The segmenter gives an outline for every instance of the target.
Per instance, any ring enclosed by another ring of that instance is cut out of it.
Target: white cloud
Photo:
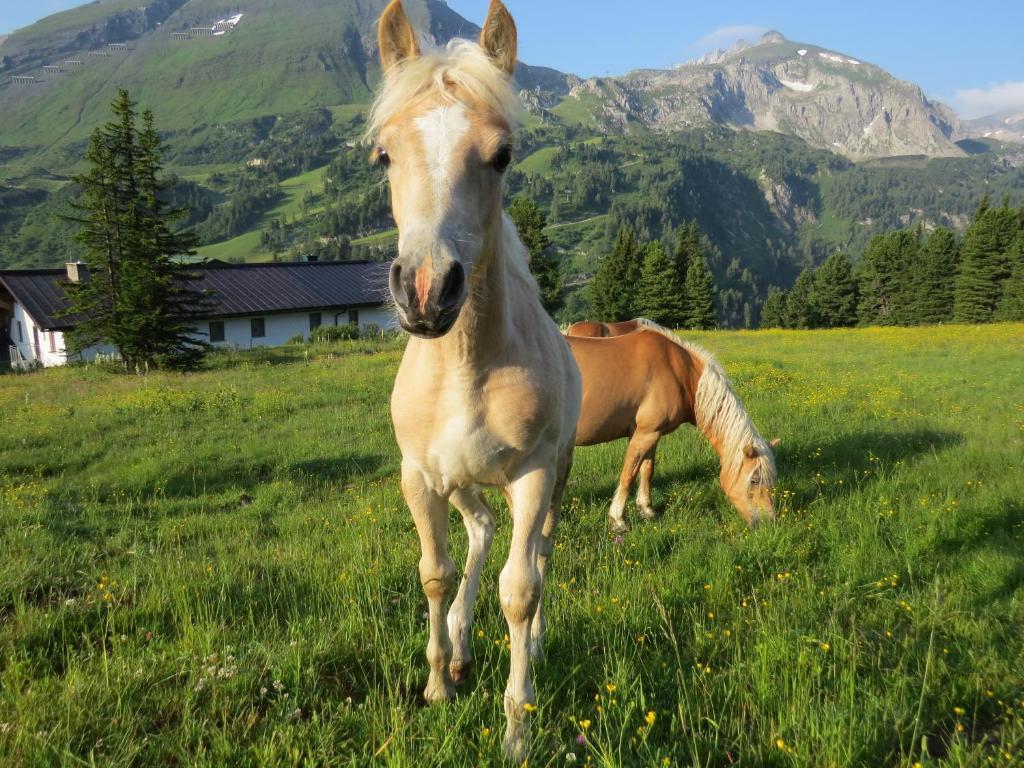
[[[721,48],[728,48],[739,39],[745,39],[751,42],[755,42],[766,32],[770,30],[766,27],[755,25],[734,25],[720,27],[702,37],[691,45],[693,49],[704,52]]]
[[[1011,110],[1024,109],[1024,81],[1007,81],[1000,83],[994,83],[985,88],[978,88],[957,90],[953,102],[958,111],[963,117],[970,118],[980,117]]]

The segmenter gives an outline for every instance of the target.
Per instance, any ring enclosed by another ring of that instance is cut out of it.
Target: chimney
[[[88,281],[89,275],[87,266],[82,262],[66,262],[65,267],[68,280],[73,283],[82,283]]]

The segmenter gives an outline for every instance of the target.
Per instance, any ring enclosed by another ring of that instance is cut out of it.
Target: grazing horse
[[[503,3],[493,0],[478,43],[456,40],[439,52],[423,53],[399,0],[393,0],[379,20],[379,41],[384,80],[372,108],[368,131],[376,144],[370,159],[388,169],[392,209],[399,230],[398,255],[391,267],[389,285],[401,326],[411,334],[396,379],[390,403],[394,428],[402,456],[400,481],[422,545],[418,572],[429,605],[428,680],[423,694],[428,703],[450,699],[472,664],[470,643],[473,608],[496,519],[482,492],[483,485],[500,487],[509,503],[513,524],[509,556],[499,576],[500,604],[507,622],[512,664],[503,702],[508,725],[503,744],[507,756],[521,760],[528,752],[528,714],[536,707],[529,658],[540,654],[544,625],[541,606],[542,584],[570,466],[581,397],[581,380],[565,339],[543,309],[516,226],[502,210],[502,175],[510,163],[517,101],[512,81],[517,49],[516,27]],[[460,511],[468,533],[469,549],[461,583],[448,549],[449,501]]]
[[[636,501],[640,517],[653,519],[650,488],[658,441],[684,423],[694,424],[706,436],[720,457],[720,487],[750,525],[775,517],[771,491],[777,475],[772,449],[779,441],[766,442],[757,431],[719,364],[705,350],[686,342],[651,321],[640,319],[617,324],[577,323],[565,331],[583,378],[583,400],[576,438],[578,447],[629,438],[625,461],[608,516],[614,530],[626,531],[625,508],[631,485],[639,472],[640,480]],[[593,332],[598,339],[579,335]]]

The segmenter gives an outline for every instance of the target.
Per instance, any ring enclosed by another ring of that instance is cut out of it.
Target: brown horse
[[[626,529],[624,513],[631,484],[640,473],[637,503],[640,516],[648,520],[656,516],[651,504],[650,486],[658,441],[684,423],[694,424],[706,436],[720,457],[720,484],[729,499],[750,525],[775,517],[771,492],[777,475],[772,448],[779,442],[761,438],[720,366],[705,350],[686,342],[660,326],[643,318],[619,324],[579,323],[565,331],[583,379],[583,401],[576,437],[577,446],[593,445],[629,437],[626,457],[609,513],[611,525],[618,532]],[[586,337],[591,332],[599,338]]]
[[[566,342],[542,306],[516,226],[502,210],[503,173],[510,164],[518,104],[512,76],[516,62],[516,28],[504,4],[493,0],[478,43],[456,40],[441,51],[420,53],[418,38],[398,0],[392,0],[378,22],[383,81],[371,113],[369,133],[375,142],[372,160],[387,169],[392,208],[399,232],[398,255],[391,268],[390,287],[400,323],[411,335],[392,392],[391,409],[396,438],[402,454],[402,490],[420,538],[419,574],[429,607],[428,680],[423,696],[431,703],[449,699],[471,665],[472,614],[496,518],[482,492],[485,485],[503,489],[513,517],[509,555],[498,581],[501,608],[509,625],[510,671],[504,699],[507,726],[503,747],[519,763],[528,753],[528,718],[536,706],[529,656],[539,654],[544,626],[541,604],[542,585],[572,455],[581,394],[580,378]],[[470,547],[461,583],[448,549],[449,501],[462,513]]]

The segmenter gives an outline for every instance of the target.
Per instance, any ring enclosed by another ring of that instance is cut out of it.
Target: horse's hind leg
[[[650,521],[656,517],[656,513],[651,504],[651,482],[655,467],[655,457],[657,446],[657,439],[640,464],[638,490],[636,500],[639,516]]]
[[[551,502],[543,527],[537,555],[538,567],[542,580],[546,577],[546,565],[554,549],[555,534],[560,517],[562,499],[572,464],[572,453],[570,449],[560,462],[559,471],[553,491]],[[543,658],[543,641],[546,629],[543,607],[543,593],[538,598],[537,608],[531,624],[531,655],[538,660]]]
[[[481,575],[492,542],[495,526],[495,515],[479,490],[457,490],[451,497],[451,503],[461,512],[468,537],[468,551],[462,580],[457,594],[448,613],[447,624],[453,647],[450,671],[453,682],[457,684],[464,682],[472,666],[471,635],[474,606],[479,591]]]
[[[624,463],[617,488],[609,512],[609,518],[612,529],[617,532],[625,532],[628,528],[625,521],[625,507],[628,500],[630,489],[642,462],[649,451],[656,445],[660,435],[655,432],[648,432],[637,430],[633,435],[628,444]]]

